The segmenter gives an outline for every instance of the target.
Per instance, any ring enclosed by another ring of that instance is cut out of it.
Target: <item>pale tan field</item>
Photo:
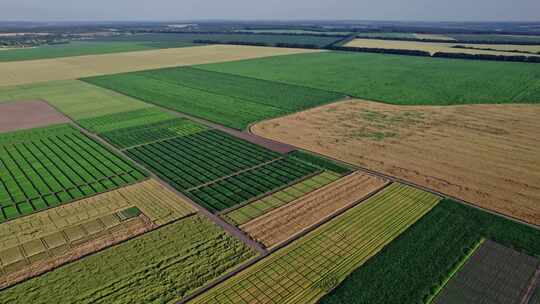
[[[317,52],[313,50],[264,47],[225,45],[211,45],[204,46],[164,49],[110,54],[81,56],[39,60],[8,62],[0,63],[0,86],[16,85],[57,80],[65,80],[93,76],[167,67],[180,66],[220,62],[299,53]]]
[[[535,54],[511,52],[505,52],[508,50],[517,50],[526,51],[536,50],[538,46],[506,45],[492,45],[444,43],[423,42],[411,41],[386,40],[370,39],[362,39],[358,38],[353,40],[344,46],[351,47],[376,48],[387,49],[400,49],[426,51],[433,55],[437,52],[455,53],[476,54],[499,55],[511,55],[540,56]],[[453,46],[458,45],[474,48],[483,48],[498,49],[502,51],[483,50],[460,48],[453,48]]]
[[[245,224],[239,227],[254,239],[262,243],[267,247],[272,247],[280,244],[318,223],[331,215],[336,213],[353,205],[367,195],[383,187],[388,181],[381,178],[370,175],[360,172],[355,172],[329,185],[319,189],[288,204],[272,211]]]
[[[474,203],[479,206],[540,225],[540,118],[540,105],[475,105],[436,107],[412,106],[397,106],[358,100],[353,100],[329,105],[257,124],[253,128],[254,133],[313,151],[404,179]]]

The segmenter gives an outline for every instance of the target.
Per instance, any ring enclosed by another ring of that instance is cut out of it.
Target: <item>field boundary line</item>
[[[176,302],[175,304],[184,304],[200,296],[220,284],[237,275],[252,266],[291,244],[317,229],[323,225],[340,216],[351,209],[367,200],[393,184],[392,182],[388,182],[388,183],[376,190],[364,196],[348,207],[341,210],[327,217],[316,224],[304,230],[300,233],[295,235],[288,240],[274,247],[263,255],[259,256],[248,262],[242,265],[235,270],[229,273],[196,291],[183,299]]]
[[[279,157],[271,160],[257,165],[252,167],[247,168],[233,173],[223,177],[204,183],[203,184],[192,187],[185,190],[183,191],[190,192],[191,192],[199,189],[213,184],[229,178],[237,176],[243,173],[251,171],[259,168],[272,163],[285,159],[284,155]]]
[[[438,286],[433,294],[429,296],[426,302],[428,304],[432,304],[433,302],[444,289],[447,285],[463,267],[468,260],[474,255],[486,240],[483,236],[466,255],[460,259],[459,263],[453,268],[443,280],[442,284]]]
[[[535,286],[539,285],[540,283],[540,264],[539,264],[536,271],[530,281],[526,291],[520,303],[521,304],[528,304],[530,300],[534,294],[535,290]]]

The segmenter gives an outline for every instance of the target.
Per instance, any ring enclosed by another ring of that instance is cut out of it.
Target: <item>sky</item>
[[[200,20],[204,19],[285,20],[326,19],[341,20],[450,21],[540,21],[540,0],[337,0],[81,0],[0,0],[0,21],[84,21],[147,20]]]

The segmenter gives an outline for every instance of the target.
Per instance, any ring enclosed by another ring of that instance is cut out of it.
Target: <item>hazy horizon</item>
[[[381,0],[375,3],[371,1],[345,0],[338,1],[322,0],[300,0],[286,2],[279,0],[268,0],[261,3],[247,0],[232,0],[224,2],[205,0],[189,0],[180,2],[172,0],[145,1],[141,0],[124,0],[110,1],[98,0],[81,2],[64,0],[43,1],[33,0],[3,0],[0,21],[56,22],[69,21],[153,21],[207,20],[284,21],[319,20],[354,20],[377,21],[391,20],[395,21],[458,22],[529,22],[540,21],[540,0],[503,1],[499,0],[479,0],[472,2],[465,0],[445,1],[411,0],[404,4],[398,0]]]

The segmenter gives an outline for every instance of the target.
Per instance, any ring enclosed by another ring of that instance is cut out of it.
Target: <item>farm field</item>
[[[143,173],[136,169],[127,160],[112,153],[74,128],[68,125],[56,125],[56,126],[5,133],[0,135],[0,181],[3,189],[0,193],[0,203],[1,209],[0,222],[20,217],[41,210],[56,206],[139,181],[145,177]]]
[[[325,52],[309,54],[284,56],[198,66],[196,68],[315,88],[344,94],[365,99],[400,105],[444,105],[500,103],[538,103],[540,99],[540,88],[536,85],[540,77],[540,64],[464,60],[379,54],[343,52]]]
[[[0,103],[29,100],[44,100],[58,110],[74,120],[79,120],[123,112],[133,111],[152,107],[153,106],[136,99],[77,80],[66,80],[35,84],[16,86],[0,87]]]
[[[434,303],[438,304],[457,303],[480,303],[485,302],[497,304],[522,304],[527,293],[530,282],[533,278],[540,264],[540,259],[519,252],[488,240],[470,257],[460,270],[454,275],[448,284],[437,297]]]
[[[109,54],[80,56],[26,61],[0,62],[0,70],[4,71],[0,77],[0,87],[58,80],[66,80],[94,76],[167,67],[219,62],[279,55],[313,52],[308,50],[264,47],[212,45],[208,46],[176,48]]]
[[[392,40],[364,39],[354,39],[343,46],[348,47],[370,48],[393,49],[416,50],[429,52],[432,55],[438,52],[453,53],[478,54],[497,55],[509,55],[513,54],[527,56],[540,56],[540,46],[520,45],[491,45],[473,44],[453,43],[431,42],[408,41]],[[463,46],[457,49],[455,46]],[[532,55],[530,52],[536,53]],[[493,49],[491,50],[484,50],[486,49]],[[507,52],[512,51],[512,53]]]
[[[321,300],[320,304],[356,304],[364,303],[383,304],[424,303],[433,297],[455,267],[482,237],[495,240],[501,244],[532,256],[537,256],[540,252],[540,232],[536,229],[448,200],[443,200],[430,212],[363,266],[357,269],[340,285],[331,293]],[[390,290],[387,286],[394,286]]]
[[[416,34],[412,33],[391,32],[368,32],[366,33],[359,33],[358,32],[357,37],[378,38],[416,38]]]
[[[509,42],[509,41],[517,43],[521,42],[530,43],[536,43],[540,44],[540,36],[530,35],[507,35],[485,34],[448,34],[448,36],[461,41],[475,41],[498,42]]]
[[[387,184],[386,180],[359,172],[355,172],[347,176],[332,184],[310,193],[295,200],[284,206],[270,212],[239,227],[251,237],[270,248],[280,244],[336,213],[349,208],[368,195],[380,189]],[[406,193],[398,184],[390,186],[388,191],[386,191],[387,197],[391,197],[397,193]]]
[[[199,204],[213,212],[219,212],[259,197],[271,191],[276,190],[320,172],[321,170],[306,163],[285,157],[280,154],[236,138],[217,130],[207,130],[183,136],[138,146],[125,150],[130,157],[142,163],[165,180]]]
[[[292,202],[297,199],[311,192],[321,188],[337,180],[341,177],[339,174],[329,171],[325,171],[319,174],[274,193],[261,199],[252,202],[239,208],[226,213],[222,217],[230,223],[237,226],[244,224],[266,213]]]
[[[420,39],[440,40],[450,41],[454,41],[455,39],[447,35],[435,34],[420,34],[416,33],[415,35],[414,33],[415,38]]]
[[[150,180],[125,187],[55,208],[47,210],[5,223],[0,226],[0,242],[2,246],[0,252],[0,271],[1,275],[0,288],[3,288],[81,257],[163,225],[195,213],[196,209],[155,181]]]
[[[0,132],[4,132],[48,126],[52,124],[69,123],[69,119],[46,103],[42,101],[28,101],[24,102],[0,103]]]
[[[162,121],[154,123],[135,126],[118,129],[99,134],[117,147],[123,149],[130,148],[136,146],[164,140],[182,136],[186,136],[208,130],[208,128],[200,124],[198,124],[186,119],[177,118],[175,119]]]
[[[199,216],[192,216],[150,232],[131,240],[19,284],[3,291],[0,303],[22,302],[27,303],[143,303],[157,302],[166,303],[181,299],[203,285],[229,271],[240,263],[254,256],[253,252],[206,219]]]
[[[496,211],[535,224],[540,224],[540,209],[537,204],[540,199],[540,188],[531,181],[539,180],[540,152],[536,135],[539,127],[537,118],[540,113],[538,105],[475,105],[448,107],[403,107],[357,100],[329,105],[255,125],[251,130],[256,134],[349,162],[413,182],[471,202],[481,207]]]
[[[172,68],[90,78],[83,79],[90,83],[134,97],[152,103],[225,125],[232,128],[243,129],[253,122],[286,114],[334,101],[343,98],[343,95],[320,90],[260,80],[232,75],[201,70],[188,67],[182,68]]]
[[[18,61],[29,60],[45,59],[76,56],[105,54],[149,50],[160,48],[190,46],[195,46],[191,43],[182,43],[170,44],[135,42],[104,42],[82,41],[77,41],[66,44],[42,46],[33,48],[13,49],[5,51],[0,53],[0,62]]]
[[[194,300],[192,303],[281,303],[316,303],[320,297],[329,292],[353,270],[363,264],[437,204],[437,200],[418,191],[411,196],[408,188],[403,187],[392,197],[388,197],[385,191],[352,208],[340,216],[325,224],[285,248],[278,251]]]

